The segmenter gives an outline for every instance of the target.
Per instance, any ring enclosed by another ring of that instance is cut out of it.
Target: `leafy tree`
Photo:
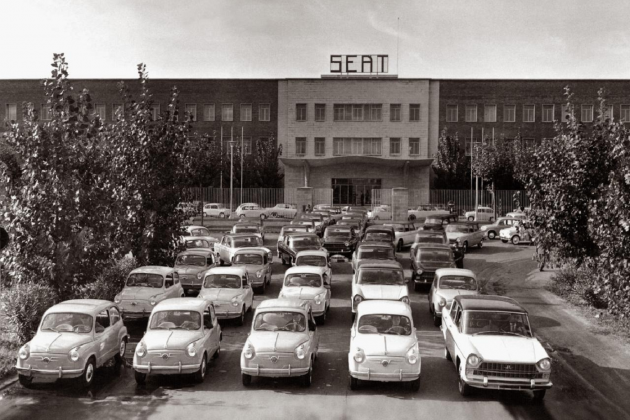
[[[432,165],[433,170],[436,176],[434,183],[436,188],[443,189],[462,189],[468,187],[468,183],[470,171],[470,162],[461,146],[457,134],[454,136],[447,135],[445,130],[443,130],[438,141],[438,149],[434,157],[434,161]]]
[[[252,183],[252,187],[279,188],[283,187],[283,179],[284,175],[280,169],[279,159],[282,154],[282,145],[276,145],[273,137],[266,140],[257,139],[255,150],[253,164],[253,172],[255,176]]]

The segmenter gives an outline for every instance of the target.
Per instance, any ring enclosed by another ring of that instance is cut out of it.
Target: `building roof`
[[[471,295],[457,295],[454,299],[462,306],[463,310],[488,310],[495,311],[518,312],[528,313],[526,312],[528,311],[512,298],[501,296]]]
[[[59,313],[66,312],[90,314],[95,315],[112,305],[114,303],[106,300],[88,299],[76,299],[62,302],[51,307],[45,313]]]
[[[205,299],[189,298],[173,298],[169,299],[166,299],[160,302],[155,306],[153,310],[153,314],[159,310],[191,310],[196,311],[203,312],[208,304],[208,303]]]
[[[298,310],[302,312],[306,312],[308,307],[308,302],[296,299],[280,298],[282,299],[268,299],[261,302],[256,309],[256,312],[263,310],[279,309]]]
[[[437,269],[435,273],[437,277],[445,276],[449,275],[454,276],[466,276],[471,277],[476,279],[476,277],[475,273],[470,270],[466,269],[452,268],[439,268],[441,269]]]
[[[142,266],[131,271],[130,274],[140,273],[157,274],[164,275],[164,276],[173,272],[174,268],[173,267],[159,266]]]
[[[386,300],[364,300],[357,307],[357,313],[359,317],[370,314],[382,314],[401,315],[412,319],[412,315],[411,308],[405,303],[400,301]]]

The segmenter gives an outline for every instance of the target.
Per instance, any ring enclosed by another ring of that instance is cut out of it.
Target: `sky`
[[[630,79],[630,0],[407,0],[175,0],[0,0],[2,52],[0,79],[40,79],[49,77],[53,53],[65,53],[71,78],[136,78],[136,64],[145,62],[151,78],[316,78],[330,72],[330,54],[389,54],[389,73],[411,78]]]

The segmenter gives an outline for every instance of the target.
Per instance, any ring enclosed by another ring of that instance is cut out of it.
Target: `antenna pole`
[[[399,33],[400,19],[398,16],[397,21],[397,73],[400,74],[399,67]]]

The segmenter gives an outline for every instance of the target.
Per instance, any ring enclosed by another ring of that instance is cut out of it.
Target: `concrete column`
[[[303,209],[310,207],[312,210],[313,202],[313,188],[309,187],[298,187],[296,193],[296,203],[298,212],[296,213],[299,215],[303,213]]]
[[[303,168],[304,172],[304,187],[309,187],[310,181],[310,166],[308,163],[308,161],[304,160],[304,164]]]
[[[406,221],[408,216],[409,196],[409,192],[407,188],[392,188],[392,217],[393,221]]]

